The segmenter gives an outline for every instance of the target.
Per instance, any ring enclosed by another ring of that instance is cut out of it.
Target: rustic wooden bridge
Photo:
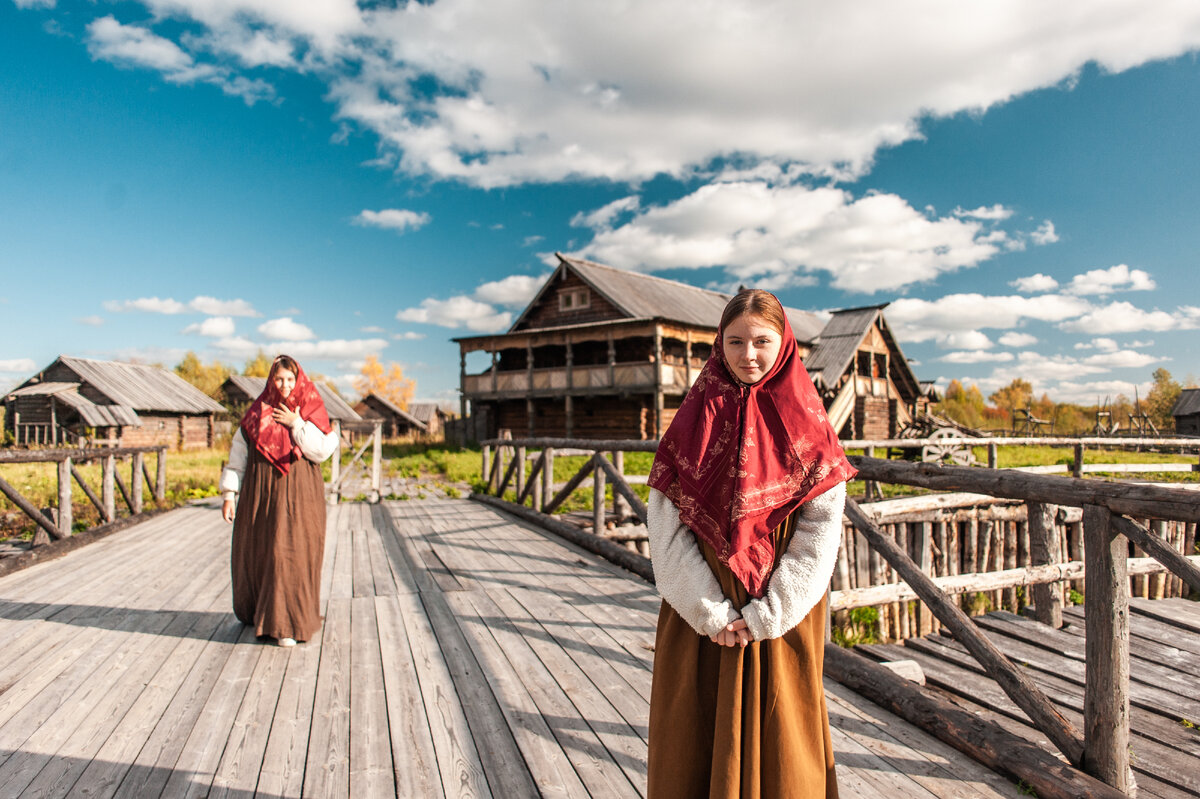
[[[657,599],[652,586],[622,569],[511,517],[467,500],[429,500],[331,507],[323,587],[325,626],[318,639],[289,650],[258,642],[229,613],[228,530],[214,507],[189,507],[158,516],[49,562],[0,578],[0,797],[241,797],[644,796],[647,717]],[[1023,790],[835,682],[826,681],[842,795],[860,797],[1016,797]]]

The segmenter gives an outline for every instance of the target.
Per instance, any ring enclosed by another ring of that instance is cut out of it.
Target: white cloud
[[[364,333],[373,334],[382,334],[386,333],[386,330],[378,326],[370,326],[360,327],[360,332]]]
[[[443,301],[433,298],[428,298],[422,301],[419,307],[404,309],[397,312],[396,319],[403,321],[431,324],[454,329],[465,327],[473,331],[490,333],[505,330],[510,323],[513,315],[509,312],[499,312],[492,306],[461,295]]]
[[[212,343],[211,347],[229,358],[246,359],[253,357],[260,349],[265,351],[265,347],[244,337],[236,336],[217,340]],[[279,353],[268,353],[272,355]]]
[[[973,330],[980,327],[1003,329],[1016,328],[1023,320],[1030,319],[1047,322],[1058,322],[1079,316],[1093,307],[1081,298],[1062,295],[1046,295],[1027,297],[1011,295],[993,296],[971,293],[946,295],[935,300],[902,298],[891,303],[886,312],[889,323],[900,340],[907,342],[919,342],[933,340],[952,333]]]
[[[266,346],[276,352],[285,352],[297,358],[337,359],[361,358],[371,354],[378,354],[387,347],[388,343],[385,339],[373,338],[369,339],[342,339],[315,341],[295,341],[273,342]]]
[[[1008,283],[1022,293],[1036,293],[1052,291],[1058,288],[1059,284],[1057,280],[1050,276],[1040,273],[1020,278]]]
[[[826,272],[836,288],[867,293],[895,290],[916,282],[931,281],[946,272],[974,266],[1000,252],[1005,233],[986,229],[982,222],[951,217],[931,218],[894,194],[873,193],[857,199],[836,187],[776,186],[761,181],[710,184],[666,205],[641,209],[636,197],[623,198],[590,213],[577,215],[571,223],[592,228],[595,238],[573,255],[641,271],[722,266],[738,282],[776,288],[812,282],[811,273]],[[613,219],[630,212],[633,217],[613,227]]]
[[[474,292],[475,299],[488,303],[514,308],[522,308],[530,302],[549,276],[544,274],[539,276],[519,275],[511,275],[500,280],[483,283]]]
[[[282,317],[262,323],[257,329],[260,334],[270,339],[291,342],[306,341],[315,338],[315,334],[310,328],[287,317]]]
[[[1037,337],[1030,334],[1012,331],[1004,334],[999,337],[998,342],[1003,346],[1017,348],[1030,346],[1038,341]]]
[[[1200,44],[1200,10],[1188,0],[1166,0],[1149,15],[1137,0],[1113,0],[1083,15],[1075,4],[1012,4],[982,12],[972,4],[943,2],[915,15],[908,6],[880,1],[852,4],[727,3],[672,0],[620,5],[588,3],[559,4],[552,14],[533,0],[440,0],[434,3],[274,2],[262,0],[142,0],[156,19],[172,18],[204,27],[192,45],[233,66],[267,65],[321,75],[338,116],[378,135],[382,159],[393,160],[406,172],[496,186],[582,177],[634,182],[710,169],[714,158],[738,154],[741,174],[765,174],[771,166],[786,174],[864,174],[877,149],[920,137],[922,119],[981,112],[1035,89],[1067,85],[1090,62],[1111,73],[1187,52]],[[447,87],[442,93],[424,91],[429,84]]]
[[[1111,368],[1139,368],[1168,359],[1153,356],[1148,354],[1126,349],[1096,354],[1083,359],[1083,363]]]
[[[26,358],[18,358],[16,359],[10,359],[0,360],[0,373],[13,373],[22,374],[32,372],[36,369],[36,364],[32,359]]]
[[[540,235],[531,235],[524,238],[522,242],[522,247],[530,247],[544,240],[544,236]]]
[[[981,207],[970,210],[965,210],[961,208],[956,208],[953,213],[955,217],[965,218],[969,218],[988,221],[1000,221],[1005,220],[1012,216],[1013,211],[1000,204],[996,204],[989,207]]]
[[[187,306],[182,303],[170,298],[160,298],[156,296],[122,301],[104,301],[103,306],[107,311],[115,312],[138,311],[171,315],[183,313],[187,310]]]
[[[1042,224],[1033,232],[1030,235],[1036,245],[1046,245],[1058,242],[1059,238],[1054,225],[1050,220],[1044,220]]]
[[[1162,331],[1200,328],[1200,307],[1181,307],[1174,314],[1159,310],[1147,311],[1138,308],[1127,302],[1119,301],[1094,309],[1074,320],[1058,325],[1064,331],[1095,334],[1108,334],[1147,331]]]
[[[1157,286],[1145,270],[1131,269],[1123,263],[1109,268],[1093,270],[1074,276],[1071,282],[1064,290],[1069,293],[1079,295],[1104,295],[1119,291],[1153,290]]]
[[[223,300],[201,295],[194,298],[188,303],[188,307],[201,313],[212,316],[253,317],[261,316],[248,301],[241,299]]]
[[[1153,384],[1149,382],[1137,384],[1127,381],[1115,380],[1086,382],[1064,381],[1055,386],[1054,397],[1056,401],[1092,404],[1102,402],[1104,398],[1109,398],[1121,395],[1132,397],[1136,394],[1145,397]]]
[[[49,9],[54,8],[56,4],[56,0],[14,0],[16,7],[21,9],[42,8]]]
[[[160,71],[166,81],[177,84],[203,82],[217,86],[226,94],[242,98],[248,105],[274,97],[274,89],[264,81],[230,73],[227,67],[198,63],[173,40],[158,35],[146,28],[123,24],[110,15],[93,20],[87,27],[88,50],[94,60],[106,60],[120,67],[139,67]]]
[[[1011,383],[1014,379],[1021,378],[1034,384],[1036,390],[1046,390],[1046,385],[1060,380],[1067,375],[1075,377],[1106,372],[1109,368],[1093,364],[1085,364],[1070,356],[1056,355],[1045,355],[1031,351],[1024,351],[1017,354],[1017,360],[1013,365],[997,368],[989,378],[979,381],[980,386],[992,390]]]
[[[410,341],[421,340],[427,337],[424,334],[413,331],[404,331],[406,332],[393,334],[392,338],[396,340],[403,340]]]
[[[1092,349],[1096,349],[1107,352],[1117,351],[1120,347],[1114,339],[1105,337],[1099,337],[1087,342],[1081,342],[1074,345],[1074,349],[1079,350]]]
[[[1015,356],[1009,352],[991,352],[983,350],[976,350],[972,351],[960,351],[948,353],[937,360],[945,362],[963,364],[971,364],[987,362],[1003,362],[1012,361]]]
[[[102,326],[105,322],[104,318],[98,315],[89,315],[78,319],[75,321],[88,326],[97,327]]]
[[[235,335],[235,324],[233,318],[228,316],[217,316],[207,318],[200,322],[189,325],[182,330],[183,334],[193,334],[215,338],[229,338]]]
[[[417,230],[430,222],[432,217],[427,213],[401,209],[385,209],[378,211],[364,210],[352,220],[355,225],[390,229],[402,234],[407,230]]]
[[[993,343],[988,336],[977,330],[966,330],[953,332],[939,338],[938,345],[944,349],[969,350],[984,350],[992,347]]]

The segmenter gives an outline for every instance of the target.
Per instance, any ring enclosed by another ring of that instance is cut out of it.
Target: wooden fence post
[[[1102,506],[1086,505],[1083,510],[1087,588],[1085,604],[1085,630],[1086,638],[1084,770],[1125,793],[1131,793],[1135,786],[1130,766],[1129,749],[1129,632],[1128,621],[1129,583],[1127,573],[1128,541],[1114,531],[1110,511]]]
[[[102,495],[103,511],[106,521],[110,522],[115,519],[116,508],[115,501],[115,485],[114,481],[116,458],[112,455],[106,455],[103,459],[102,488]]]
[[[141,513],[143,509],[143,495],[142,474],[144,466],[144,457],[142,452],[135,452],[131,458],[131,472],[129,488],[130,500],[132,504],[131,511],[134,515]]]
[[[618,524],[630,515],[631,511],[628,501],[618,492],[614,490],[613,497],[613,508]],[[619,474],[624,476],[624,451],[615,449],[612,453],[612,460],[614,467]]]
[[[526,447],[523,445],[515,447],[515,462],[516,466],[515,473],[515,488],[518,498],[523,495],[525,486],[526,470]]]
[[[1034,566],[1060,563],[1064,561],[1060,546],[1060,538],[1054,522],[1058,507],[1042,503],[1030,502],[1028,506],[1028,527],[1031,561]],[[1032,595],[1034,603],[1033,618],[1056,629],[1062,627],[1062,586],[1060,582],[1032,586]]]
[[[339,482],[340,478],[342,447],[342,434],[340,420],[335,419],[332,423],[334,432],[336,436],[336,443],[331,463],[330,486],[337,486]],[[329,499],[330,504],[336,504],[337,500],[337,491],[331,491]]]
[[[541,476],[542,480],[542,502],[537,509],[544,512],[546,505],[545,503],[549,503],[555,494],[554,489],[554,448],[547,446],[544,449],[545,460]]]
[[[531,507],[539,512],[543,505],[543,487],[545,484],[542,474],[536,472],[539,466],[544,472],[546,465],[546,451],[545,449],[535,466],[534,473],[529,476],[533,483],[529,487],[531,494]]]
[[[1075,443],[1074,452],[1074,462],[1072,466],[1072,473],[1075,478],[1082,478],[1084,453],[1085,448],[1083,442]]]
[[[988,469],[994,469],[998,468],[998,445],[994,442],[988,442]]]
[[[381,495],[382,451],[382,420],[377,420],[374,425],[373,436],[371,483],[372,494],[371,502],[379,502]]]
[[[605,495],[606,479],[604,470],[598,463],[604,459],[604,452],[597,451],[593,456],[596,462],[593,472],[593,532],[597,535],[603,535],[605,528],[606,512]]]
[[[71,459],[67,456],[57,463],[58,492],[57,519],[57,526],[64,536],[72,536],[73,517],[71,500],[72,488]]]
[[[165,501],[166,486],[166,459],[167,451],[165,446],[158,447],[156,462],[156,474],[154,495],[156,501],[161,503]]]
[[[496,449],[492,472],[495,476],[494,483],[489,481],[489,491],[495,491],[498,496],[506,467],[505,462],[507,452],[507,448],[503,445],[499,445]]]
[[[490,476],[491,454],[491,447],[488,443],[481,445],[481,480],[487,482]]]

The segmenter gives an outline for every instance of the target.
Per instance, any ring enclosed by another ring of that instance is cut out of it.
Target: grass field
[[[476,490],[482,489],[481,454],[478,448],[461,449],[432,444],[388,443],[382,448],[388,475],[413,478],[430,478]],[[167,495],[163,507],[175,507],[189,500],[216,495],[220,469],[227,456],[227,447],[167,454]],[[0,475],[39,508],[56,504],[57,482],[54,464],[0,464]],[[998,448],[998,461],[1000,468],[1071,463],[1074,454],[1071,447],[1016,446]],[[1196,463],[1197,456],[1167,453],[1090,449],[1085,450],[1085,463]],[[0,536],[29,537],[35,526],[5,498],[0,497]],[[74,528],[82,531],[99,523],[98,513],[77,486],[73,487]],[[556,483],[566,482],[585,462],[586,456],[556,457],[553,474]],[[587,484],[574,492],[560,508],[559,512],[591,510],[593,489]],[[625,472],[634,475],[648,475],[653,459],[652,453],[625,453]],[[1138,473],[1138,478],[1167,482],[1200,481],[1200,473]],[[101,467],[97,462],[79,467],[86,481],[99,494]],[[883,494],[888,497],[922,493],[921,489],[895,485],[883,485]],[[851,496],[864,494],[863,482],[855,481],[848,485]],[[634,485],[635,492],[645,500],[649,490],[645,485]],[[986,447],[976,447],[975,458],[986,463]],[[142,481],[146,508],[153,505],[151,494]],[[146,463],[153,475],[154,457],[149,456]],[[344,449],[343,460],[348,462],[353,452]],[[612,488],[606,487],[607,501],[612,502]],[[122,478],[127,480],[129,465],[126,461]],[[328,480],[330,463],[322,465]],[[509,490],[508,498],[515,499],[515,492]]]

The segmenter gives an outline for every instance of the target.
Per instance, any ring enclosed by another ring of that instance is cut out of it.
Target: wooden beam
[[[542,500],[547,502],[552,498],[554,481],[554,457],[555,455],[553,447],[545,447],[543,450],[544,467],[543,465],[541,496],[534,506],[538,510],[548,513],[547,506],[542,504]]]
[[[647,510],[646,506],[632,489],[617,468],[601,457],[597,462],[612,480],[614,494],[621,494],[629,504],[641,522],[645,525],[647,518]]]
[[[540,494],[541,482],[539,479],[541,470],[543,469],[546,459],[544,450],[535,461],[524,487],[523,491],[518,492],[517,504],[523,504],[528,497],[532,494],[533,498],[532,506],[536,509],[540,509]]]
[[[598,468],[593,467],[593,533],[597,535],[603,535],[606,525],[606,510],[605,491],[607,470],[603,467],[610,466],[602,451],[594,454],[592,458]]]
[[[156,473],[154,491],[155,500],[160,503],[165,501],[166,485],[166,469],[167,447],[161,447],[157,450],[156,465]],[[210,432],[212,428],[212,418],[210,415]]]
[[[142,477],[144,457],[143,453],[137,452],[132,455],[129,490],[130,510],[135,515],[141,513],[143,508],[143,496],[141,483]]]
[[[1083,741],[1070,722],[1057,711],[1041,691],[988,639],[984,636],[964,612],[943,593],[890,538],[862,513],[855,501],[847,498],[845,513],[857,530],[866,538],[873,549],[880,554],[904,581],[908,583],[937,617],[968,650],[1005,692],[1029,717],[1040,731],[1074,764],[1080,764],[1083,753]]]
[[[1129,584],[1126,569],[1127,541],[1113,529],[1110,510],[1099,505],[1086,505],[1084,509],[1085,561],[1086,565],[1085,638],[1086,657],[1084,710],[1085,748],[1082,766],[1088,773],[1130,795],[1135,787],[1129,759]]]
[[[502,444],[507,445],[523,445],[530,448],[579,449],[595,451],[619,449],[625,451],[655,452],[659,443],[655,440],[625,439],[581,439],[542,437],[520,439],[489,439],[479,443],[485,446]]]
[[[57,498],[58,526],[65,536],[70,536],[73,531],[72,484],[72,463],[70,458],[65,458],[57,464],[57,480],[58,494]]]
[[[1143,484],[1114,483],[1020,472],[1012,470],[992,470],[968,467],[905,462],[849,456],[849,461],[859,469],[859,478],[944,490],[967,491],[1027,501],[1079,506],[1090,504],[1103,505],[1113,512],[1138,517],[1148,517],[1200,522],[1200,504],[1194,491]]]
[[[73,464],[69,464],[71,474],[89,500],[97,510],[101,517],[105,521],[112,521],[105,514],[105,508],[102,501],[87,484],[82,475]]]
[[[102,478],[102,496],[103,508],[101,512],[104,518],[108,522],[114,521],[116,517],[115,495],[114,484],[116,459],[114,455],[109,455],[104,458],[102,466],[103,471]]]
[[[1196,592],[1200,592],[1200,569],[1194,562],[1177,551],[1158,536],[1153,534],[1144,527],[1125,517],[1115,516],[1112,521],[1116,531],[1126,537],[1174,574],[1182,579]]]
[[[4,479],[0,476],[0,491],[32,520],[48,533],[53,539],[62,539],[66,537],[62,531],[49,519],[45,516]]]
[[[563,503],[566,499],[591,473],[595,465],[594,459],[589,458],[582,467],[546,505],[542,513],[549,514]]]

